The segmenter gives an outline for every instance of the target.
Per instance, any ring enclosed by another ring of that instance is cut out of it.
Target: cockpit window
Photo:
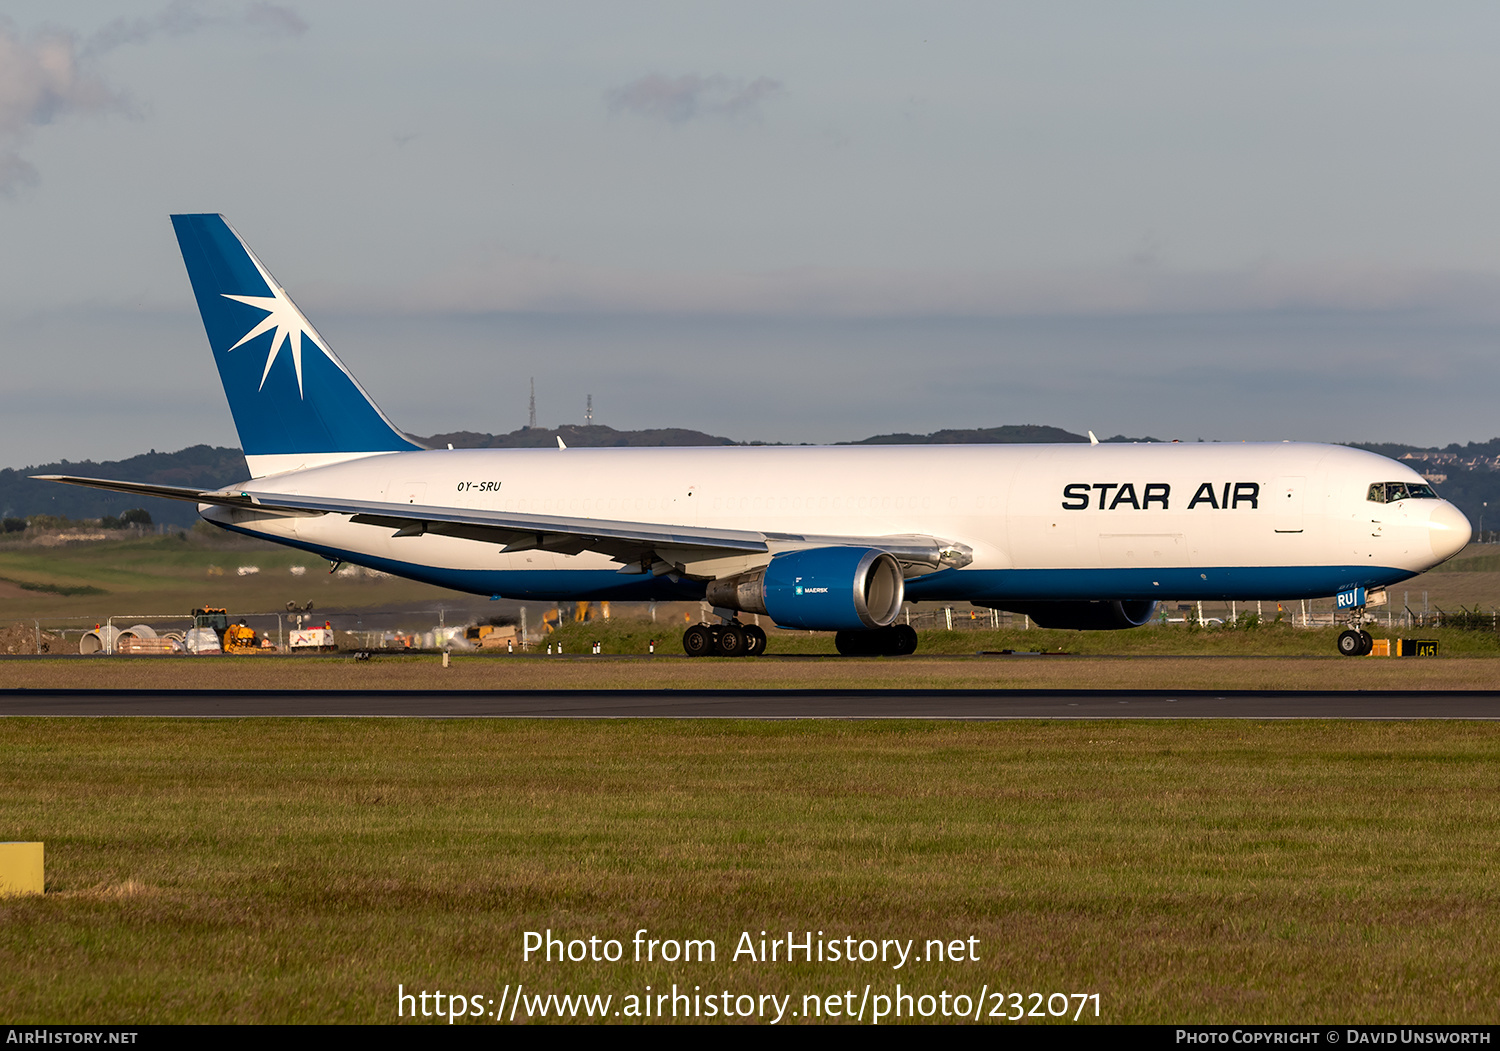
[[[1387,503],[1407,499],[1438,499],[1437,495],[1430,485],[1423,483],[1401,482],[1378,482],[1370,485],[1367,496],[1368,501],[1379,503]]]

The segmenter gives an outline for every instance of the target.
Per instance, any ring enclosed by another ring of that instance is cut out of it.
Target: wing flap
[[[328,514],[349,515],[351,522],[392,529],[394,538],[433,534],[500,545],[505,552],[537,550],[569,555],[596,551],[641,572],[684,571],[689,565],[737,555],[769,557],[777,552],[819,546],[853,546],[877,548],[894,554],[909,576],[970,563],[973,554],[966,546],[923,535],[861,536],[775,533],[382,502],[246,490],[205,491],[192,488],[55,475],[36,478],[112,491],[277,514],[314,516]]]
[[[498,539],[501,534],[513,534],[511,541],[535,534],[581,537],[599,541],[621,540],[647,544],[675,545],[763,553],[769,550],[764,534],[742,530],[708,529],[684,526],[408,504],[363,501],[247,491],[256,508],[304,510],[351,515],[361,522],[384,525],[414,522],[430,523],[425,531],[438,532],[437,525],[486,529],[486,539]]]

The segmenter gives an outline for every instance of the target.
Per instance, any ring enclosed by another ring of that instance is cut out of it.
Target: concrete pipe
[[[80,653],[85,655],[94,654],[114,654],[121,633],[119,629],[111,625],[106,625],[94,629],[84,634],[80,642]]]

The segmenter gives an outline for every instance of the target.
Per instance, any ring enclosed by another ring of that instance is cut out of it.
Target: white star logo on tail
[[[221,293],[223,297],[266,311],[267,315],[228,350],[232,352],[267,331],[275,329],[258,390],[262,389],[283,344],[289,344],[299,390],[299,397],[303,397],[302,340],[304,336],[346,375],[348,371],[326,345],[308,320],[247,248],[247,253],[273,295],[266,297],[234,295]]]

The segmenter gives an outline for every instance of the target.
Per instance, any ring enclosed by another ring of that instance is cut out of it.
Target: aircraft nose
[[[1463,513],[1448,501],[1442,501],[1433,509],[1429,522],[1429,539],[1434,556],[1440,562],[1447,560],[1462,550],[1470,540],[1472,533],[1471,525]]]

